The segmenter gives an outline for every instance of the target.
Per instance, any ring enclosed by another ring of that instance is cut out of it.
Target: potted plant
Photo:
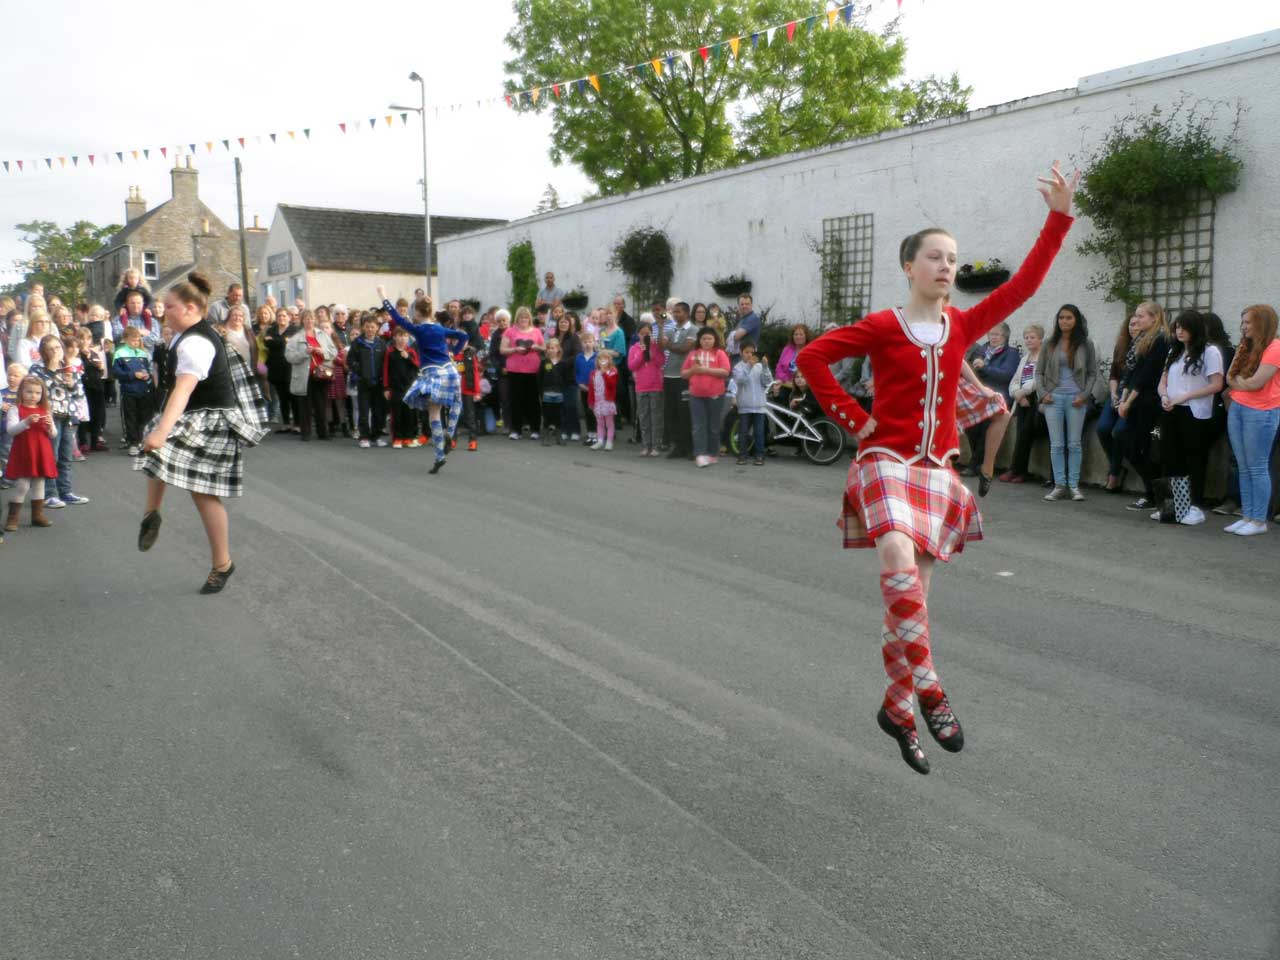
[[[960,267],[955,280],[955,286],[962,291],[971,292],[984,292],[993,290],[1009,279],[1010,272],[997,257],[984,261],[977,261],[971,264],[965,264]]]
[[[579,286],[570,291],[562,298],[561,303],[566,309],[575,310],[580,310],[585,308],[589,302],[588,293]]]
[[[743,294],[749,294],[752,289],[752,282],[743,275],[732,274],[725,277],[714,279],[709,282],[717,296],[727,298],[735,298]]]

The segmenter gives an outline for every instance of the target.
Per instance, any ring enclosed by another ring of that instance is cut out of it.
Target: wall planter
[[[965,264],[960,267],[955,280],[955,286],[962,291],[974,293],[991,291],[1009,279],[1010,273],[999,259],[993,258],[987,261],[979,261],[973,264]]]
[[[749,294],[752,290],[752,281],[740,275],[732,275],[710,281],[712,289],[718,296],[726,298],[734,298],[744,294]]]
[[[583,309],[588,305],[589,299],[587,292],[581,289],[574,289],[566,294],[561,301],[562,305],[567,309],[574,310],[579,310]]]

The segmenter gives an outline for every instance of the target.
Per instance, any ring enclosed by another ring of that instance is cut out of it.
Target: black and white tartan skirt
[[[265,407],[259,390],[242,359],[229,350],[232,379],[238,403],[236,408],[189,410],[179,418],[164,445],[159,450],[141,453],[134,461],[133,468],[167,484],[193,492],[222,497],[240,497],[243,491],[243,449],[257,444],[266,433]],[[158,413],[147,426],[147,434],[155,428],[161,417]]]

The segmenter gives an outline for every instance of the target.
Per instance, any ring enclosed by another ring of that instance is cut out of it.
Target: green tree
[[[604,195],[637,189],[780,153],[822,145],[895,127],[914,112],[956,110],[956,101],[943,98],[949,82],[933,78],[910,86],[900,81],[906,49],[893,22],[881,33],[868,32],[862,19],[827,31],[825,5],[807,0],[513,0],[516,23],[505,39],[516,56],[506,64],[509,94],[538,88],[538,98],[522,97],[513,105],[524,111],[552,110],[553,132],[548,152],[555,163],[576,162]],[[770,44],[763,33],[753,45],[751,30],[789,20],[799,21],[793,44],[780,29]],[[643,64],[629,76],[603,76],[619,65]],[[737,57],[721,38],[743,34]],[[698,49],[709,41],[705,58],[695,51],[686,65],[677,54]],[[600,90],[572,81],[594,75],[600,77]],[[932,93],[936,102],[922,103],[922,93]],[[557,92],[550,84],[568,80]],[[649,63],[658,58],[661,75]]]
[[[917,81],[907,88],[913,99],[909,108],[899,113],[899,119],[905,126],[947,117],[958,116],[968,111],[973,88],[961,84],[958,74],[953,72],[950,77],[942,78],[933,75]]]
[[[26,272],[22,280],[10,288],[11,294],[28,290],[32,284],[43,283],[46,297],[56,295],[68,306],[73,306],[83,298],[85,293],[85,275],[81,261],[90,256],[107,240],[122,228],[118,225],[98,226],[82,219],[64,230],[53,221],[35,221],[17,224],[15,228],[23,232],[22,240],[32,246],[31,266]]]
[[[562,205],[559,194],[554,185],[548,183],[540,200],[533,212],[535,215],[544,213],[559,209]]]

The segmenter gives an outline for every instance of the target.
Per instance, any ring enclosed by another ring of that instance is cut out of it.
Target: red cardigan
[[[1051,210],[1037,240],[1018,272],[973,308],[965,311],[949,305],[944,311],[942,339],[932,346],[915,340],[899,311],[887,310],[870,314],[855,324],[830,331],[803,348],[797,359],[797,367],[803,372],[824,413],[855,435],[868,420],[868,414],[840,387],[830,370],[830,365],[852,356],[870,357],[876,386],[871,415],[877,421],[874,431],[860,443],[857,457],[879,454],[908,464],[928,460],[942,467],[959,451],[955,414],[956,395],[965,350],[1029,299],[1044,279],[1074,219]]]
[[[588,407],[594,408],[599,398],[596,392],[596,373],[602,373],[604,377],[604,389],[605,395],[603,400],[607,402],[615,402],[618,378],[617,368],[612,366],[607,370],[602,371],[598,369],[592,371],[588,383]]]

